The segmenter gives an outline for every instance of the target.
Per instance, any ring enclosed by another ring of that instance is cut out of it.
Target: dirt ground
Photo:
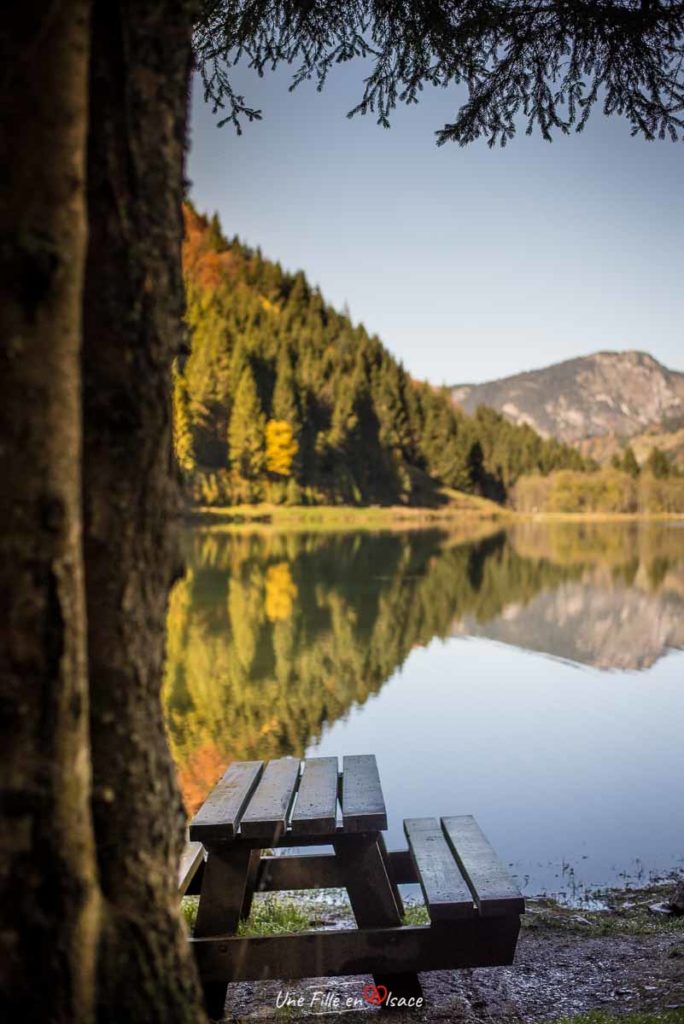
[[[668,889],[658,885],[646,890],[605,893],[606,909],[595,911],[570,910],[545,900],[530,901],[512,967],[428,973],[420,976],[426,1005],[421,1009],[381,1011],[371,1006],[342,1011],[346,1019],[382,1012],[396,1024],[424,1024],[435,1021],[461,1022],[465,1024],[550,1021],[595,1010],[617,1014],[639,1011],[680,1010],[684,1022],[684,917],[672,917],[650,909],[667,899]],[[347,996],[360,996],[363,986],[372,979],[359,977],[343,979],[311,979],[298,983],[246,983],[229,987],[224,1020],[236,1022],[289,1021],[315,1016],[324,1021],[339,1020],[341,1011],[328,1012],[335,994],[343,1005]],[[325,925],[336,927],[348,924],[347,911],[325,907]],[[302,1006],[277,1007],[277,997],[287,991],[295,999],[301,997]]]

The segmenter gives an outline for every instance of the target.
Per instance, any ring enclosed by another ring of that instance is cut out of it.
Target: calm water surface
[[[232,759],[375,752],[378,758],[390,819],[389,846],[403,845],[402,817],[473,812],[528,894],[550,892],[575,900],[606,884],[642,881],[684,865],[684,525],[526,524],[470,542],[433,529],[406,533],[223,533],[195,531],[187,537],[189,571],[173,592],[169,617],[166,716],[187,808],[195,809]]]

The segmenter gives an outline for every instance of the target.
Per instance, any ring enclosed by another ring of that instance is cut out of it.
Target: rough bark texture
[[[154,1024],[195,1021],[203,1017],[195,971],[179,916],[176,882],[185,818],[165,735],[160,702],[167,593],[177,567],[172,522],[178,495],[171,447],[170,370],[182,340],[181,199],[193,5],[181,0],[95,0],[93,11],[90,133],[88,147],[88,209],[90,233],[86,275],[84,335],[84,471],[86,578],[94,783],[93,807],[100,879],[107,908],[99,969],[98,1016],[101,1021]]]
[[[80,371],[81,301],[85,248],[84,175],[87,108],[88,4],[83,0],[48,5],[40,0],[22,0],[3,12],[0,34],[0,520],[0,801],[0,1019],[10,1021],[84,1022],[91,1019],[98,910],[91,818],[80,487],[81,421]]]

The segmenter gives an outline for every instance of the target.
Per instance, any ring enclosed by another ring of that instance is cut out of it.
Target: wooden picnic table
[[[387,828],[387,815],[375,757],[371,755],[343,756],[341,773],[335,757],[233,762],[192,821],[180,879],[181,893],[201,893],[192,942],[210,1013],[222,1010],[227,984],[234,981],[372,974],[377,982],[403,988],[420,971],[512,963],[525,901],[471,815],[404,820],[408,849],[388,852],[382,834]],[[238,924],[249,915],[255,891],[320,888],[344,887],[348,892],[357,928],[253,937],[237,936]],[[430,918],[429,926],[403,926],[404,909],[399,884],[419,882]],[[274,853],[282,848],[331,846],[333,853]]]

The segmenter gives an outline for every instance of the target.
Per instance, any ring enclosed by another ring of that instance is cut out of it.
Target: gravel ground
[[[511,967],[428,973],[421,975],[425,1004],[422,1009],[383,1011],[395,1024],[421,1024],[435,1021],[464,1022],[468,1024],[483,1022],[542,1022],[599,1009],[617,1014],[632,1011],[681,1009],[684,1022],[684,917],[670,917],[649,909],[667,899],[668,889],[656,886],[636,892],[619,891],[603,894],[607,909],[587,912],[564,908],[545,900],[529,901],[514,963]],[[225,1016],[226,1021],[290,1021],[315,1016],[324,1022],[340,1018],[342,1011],[331,1012],[330,1000],[337,996],[342,1006],[348,997],[360,997],[364,986],[371,978],[311,979],[297,983],[268,982],[233,985],[228,988]],[[318,905],[317,923],[329,927],[349,926],[349,910],[343,905],[336,907],[328,902]],[[365,1018],[382,1011],[361,1001],[359,1008],[343,1011],[345,1017]],[[278,994],[287,991],[303,1005],[277,1008]]]

